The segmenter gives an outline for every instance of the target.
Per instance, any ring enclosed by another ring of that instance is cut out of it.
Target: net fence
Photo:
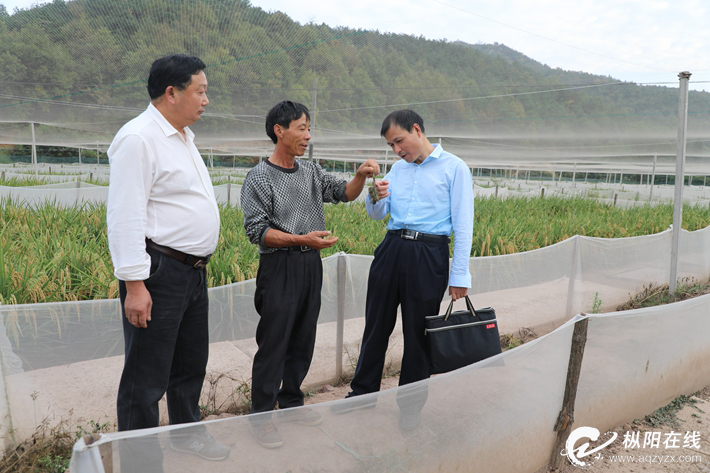
[[[427,136],[467,162],[477,180],[477,195],[515,196],[596,194],[598,198],[630,206],[644,202],[646,187],[626,188],[609,183],[609,174],[634,174],[642,179],[675,172],[678,89],[644,86],[564,71],[533,72],[522,64],[525,59],[489,45],[468,45],[341,27],[296,23],[282,13],[269,13],[242,0],[73,0],[54,2],[11,15],[0,13],[0,146],[22,146],[10,160],[30,161],[30,144],[39,148],[38,155],[64,153],[65,167],[76,161],[76,178],[46,174],[43,188],[0,188],[0,195],[34,204],[50,200],[60,205],[105,201],[106,189],[79,181],[107,178],[105,151],[118,129],[148,106],[145,82],[150,63],[157,57],[175,52],[199,55],[207,65],[211,106],[194,128],[198,146],[208,162],[235,166],[239,157],[264,158],[273,149],[263,130],[266,111],[281,99],[303,101],[312,110],[313,157],[338,170],[371,157],[390,164],[393,157],[378,134],[382,118],[395,108],[413,108],[425,117]],[[471,259],[474,305],[495,307],[503,334],[526,328],[550,334],[486,362],[418,384],[369,396],[376,408],[335,417],[327,405],[314,407],[326,417],[319,429],[279,423],[287,442],[280,451],[264,453],[252,439],[247,416],[207,423],[208,431],[233,450],[226,462],[208,464],[169,449],[170,439],[190,435],[186,427],[108,434],[90,448],[78,443],[71,467],[76,472],[119,471],[121,448],[134,453],[149,471],[437,471],[465,471],[474,463],[483,471],[534,471],[548,460],[564,386],[573,315],[598,305],[609,311],[648,284],[668,281],[671,233],[619,240],[576,237],[550,247],[521,254]],[[122,364],[122,338],[118,300],[0,307],[0,434],[6,447],[30,437],[38,427],[67,422],[115,422],[115,395]],[[676,396],[709,384],[707,296],[673,306],[592,317],[577,406],[577,422],[603,429],[647,412]],[[353,370],[362,334],[366,283],[371,256],[339,255],[324,260],[323,302],[314,361],[306,383],[317,387]],[[254,281],[211,289],[211,358],[205,390],[220,405],[236,400],[249,380],[257,316],[253,307]],[[710,176],[710,93],[690,93],[687,174]],[[681,234],[680,276],[710,278],[710,235],[707,230]],[[422,427],[414,436],[403,436],[397,428],[397,396],[415,399],[428,392]],[[215,186],[218,201],[239,205],[237,181]],[[396,329],[388,359],[394,364],[401,356],[402,344]],[[705,190],[689,187],[684,198],[706,205]],[[670,187],[648,187],[658,201],[671,197]],[[553,183],[532,183],[530,174],[551,174]],[[19,166],[2,168],[6,178],[21,176]],[[492,179],[490,167],[504,172],[505,179]],[[519,454],[510,456],[508,446],[515,444]],[[431,15],[452,14],[433,9]]]
[[[466,369],[371,396],[377,407],[351,415],[332,415],[328,405],[314,406],[327,418],[319,429],[280,422],[287,445],[276,453],[262,451],[249,432],[249,416],[205,424],[213,436],[233,450],[227,461],[208,465],[211,471],[272,471],[289,468],[294,471],[433,471],[440,465],[444,472],[476,462],[481,471],[534,471],[549,458],[555,420],[564,388],[571,330],[570,316],[594,308],[610,311],[649,284],[668,282],[671,231],[654,235],[612,240],[577,236],[547,248],[512,255],[471,258],[473,306],[494,306],[503,335],[526,329],[551,334],[501,355]],[[122,366],[122,336],[118,300],[0,306],[0,340],[2,367],[0,407],[5,445],[30,437],[38,426],[67,422],[115,422],[115,395]],[[590,321],[589,351],[585,355],[578,402],[579,421],[602,429],[662,406],[678,394],[691,392],[710,383],[707,363],[707,300],[707,295],[681,304],[601,316]],[[362,337],[367,276],[372,257],[340,254],[324,259],[323,299],[313,363],[305,383],[306,389],[332,382],[352,371]],[[219,406],[238,401],[249,381],[258,317],[253,306],[254,280],[210,289],[210,361],[201,403]],[[114,445],[105,462],[119,472],[119,450],[125,447],[145,463],[146,468],[192,471],[206,466],[170,449],[170,436],[191,435],[184,427],[163,427],[155,430],[103,435],[102,443]],[[706,280],[710,277],[710,228],[681,234],[680,276]],[[397,434],[397,395],[414,400],[428,392],[422,427],[413,438]],[[100,446],[78,446],[72,464],[73,471],[105,471],[94,461]],[[389,362],[396,365],[402,354],[401,330],[397,328],[390,342]],[[520,457],[505,455],[506,445],[514,441],[520,446]],[[139,452],[163,452],[157,457]]]
[[[555,172],[555,178],[541,180],[541,176],[530,175],[530,171],[499,173],[491,169],[471,168],[475,196],[485,198],[528,198],[545,197],[590,198],[606,204],[625,208],[646,205],[668,204],[673,202],[675,190],[673,175],[668,185],[668,176],[641,174],[641,183],[623,183],[623,173],[606,173],[603,178],[589,179],[588,173],[575,173]],[[80,206],[86,203],[103,203],[107,202],[109,169],[107,165],[97,165],[81,164],[63,165],[40,163],[36,169],[30,165],[0,165],[0,206],[9,201],[35,207],[49,204],[64,207]],[[213,182],[216,199],[221,204],[240,205],[241,184],[249,168],[230,168],[214,167],[209,170]],[[710,206],[710,193],[707,176],[689,176],[684,180],[683,203],[691,205]],[[332,173],[342,179],[350,180],[354,174],[335,166]],[[50,184],[29,186],[16,184],[33,178]],[[366,190],[356,201],[364,201]]]
[[[383,117],[392,110],[412,107],[424,117],[428,136],[472,165],[523,168],[598,170],[647,168],[648,158],[671,159],[676,153],[678,89],[620,82],[611,78],[551,69],[502,46],[467,44],[321,24],[299,24],[281,12],[267,12],[245,0],[61,0],[9,15],[0,13],[0,66],[5,71],[0,98],[0,144],[17,145],[62,146],[102,154],[118,129],[148,106],[145,84],[150,63],[162,55],[179,52],[200,56],[206,62],[211,103],[202,119],[194,125],[199,149],[212,156],[265,156],[272,148],[264,132],[264,116],[269,108],[284,98],[300,101],[312,109],[314,157],[336,161],[361,161],[367,158],[385,159],[387,151],[378,131]],[[710,93],[692,92],[689,99],[688,156],[695,160],[699,171],[710,175],[705,159],[710,155]],[[432,9],[430,14],[444,19],[456,13],[449,9]],[[349,3],[343,10],[362,8]]]

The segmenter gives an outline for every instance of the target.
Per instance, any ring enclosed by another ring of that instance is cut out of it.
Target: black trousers
[[[173,424],[200,421],[199,399],[205,375],[209,351],[208,298],[205,269],[198,270],[149,248],[148,252],[151,257],[151,276],[144,282],[152,298],[151,320],[146,328],[137,328],[129,323],[123,310],[126,294],[125,282],[120,281],[119,288],[122,307],[125,354],[124,367],[119,387],[117,403],[118,431],[156,427],[159,423],[158,401],[167,393],[169,421]]]
[[[351,387],[354,394],[358,395],[379,391],[389,339],[396,323],[397,309],[401,304],[404,350],[399,386],[430,378],[430,363],[424,331],[424,316],[437,315],[448,284],[449,260],[449,246],[445,243],[428,243],[403,239],[389,233],[375,251],[374,259],[370,268],[366,304],[366,321],[360,355]],[[427,398],[425,392],[418,407],[419,411]]]
[[[119,281],[125,349],[125,362],[119,386],[117,402],[118,431],[157,427],[159,423],[159,401],[166,393],[170,425],[200,421],[199,400],[206,371],[209,350],[208,301],[206,269],[197,270],[148,247],[147,251],[151,258],[150,277],[144,282],[152,298],[151,320],[146,328],[137,328],[128,322],[123,309],[126,296],[125,282]],[[121,472],[162,473],[163,455],[156,435],[147,437],[144,442],[122,442],[120,446]]]
[[[254,302],[260,318],[256,333],[258,348],[253,360],[252,377],[252,400],[251,413],[257,413],[273,410],[278,402],[280,409],[304,405],[304,395],[300,388],[311,364],[316,336],[316,327],[321,305],[322,265],[319,251],[314,250],[303,252],[297,249],[288,249],[261,256],[257,275]]]

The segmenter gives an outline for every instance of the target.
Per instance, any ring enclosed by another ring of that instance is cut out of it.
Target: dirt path
[[[691,402],[683,406],[676,414],[664,416],[668,411],[667,407],[658,411],[667,421],[662,425],[655,426],[645,421],[636,421],[614,428],[611,432],[618,435],[613,443],[599,451],[603,457],[595,460],[596,453],[584,459],[594,461],[591,466],[584,468],[577,467],[566,461],[563,467],[558,470],[544,468],[535,473],[548,473],[554,471],[558,473],[571,473],[583,471],[612,473],[633,472],[653,473],[657,472],[674,473],[710,473],[710,385],[691,398]],[[638,432],[640,447],[632,446],[625,448],[625,436],[628,432],[634,434]],[[602,434],[598,442],[591,442],[589,450],[607,441],[611,436]],[[661,441],[657,445],[643,447],[647,435],[650,443],[654,435]],[[687,432],[698,435],[699,441],[686,443],[685,437]],[[673,439],[677,440],[677,445],[673,445]]]

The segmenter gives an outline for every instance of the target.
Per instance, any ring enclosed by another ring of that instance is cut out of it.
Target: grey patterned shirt
[[[304,234],[314,231],[326,230],[323,202],[347,202],[345,190],[347,182],[327,173],[316,162],[296,160],[294,168],[289,169],[274,165],[269,160],[260,163],[249,171],[243,183],[241,194],[241,203],[244,213],[244,226],[249,240],[254,244],[259,244],[259,254],[273,253],[277,248],[267,247],[264,242],[265,233],[271,228],[292,234]]]

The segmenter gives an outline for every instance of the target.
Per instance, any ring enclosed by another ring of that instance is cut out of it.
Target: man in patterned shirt
[[[304,395],[300,388],[310,366],[315,342],[317,320],[321,303],[322,267],[319,250],[332,247],[339,239],[326,230],[323,202],[350,202],[360,195],[368,176],[379,174],[379,166],[375,160],[367,160],[359,168],[350,183],[328,174],[315,162],[295,160],[304,154],[311,138],[309,111],[303,104],[284,100],[274,106],[266,116],[266,133],[276,145],[273,154],[249,172],[243,184],[241,196],[246,234],[252,243],[259,245],[260,261],[257,275],[254,302],[260,318],[256,334],[258,349],[253,361],[252,378],[252,413],[273,411],[278,401],[280,410],[304,405]],[[269,415],[257,416],[252,425],[257,440],[263,447],[274,448],[282,445],[283,441]],[[305,425],[316,425],[322,420],[319,413],[305,408],[283,414]]]

